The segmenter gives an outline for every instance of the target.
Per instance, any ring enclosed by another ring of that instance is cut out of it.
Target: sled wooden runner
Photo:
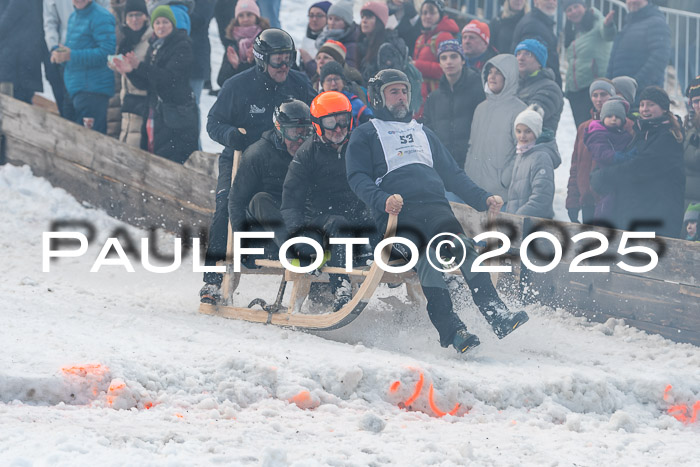
[[[309,275],[293,273],[284,270],[278,262],[267,260],[257,260],[256,264],[264,267],[259,270],[252,270],[252,274],[284,274],[284,280],[294,281],[294,285],[290,302],[285,313],[277,313],[260,309],[222,305],[200,304],[199,311],[205,314],[254,322],[317,330],[329,330],[339,328],[348,324],[358,317],[367,305],[377,287],[382,280],[384,273],[378,261],[374,261],[368,270],[356,269],[349,273],[342,268],[324,267],[319,270],[323,273],[338,273],[347,274],[355,279],[364,278],[356,292],[348,303],[338,311],[321,314],[303,314],[298,312],[304,299],[308,295],[311,279]],[[384,237],[389,238],[395,235],[397,220],[397,215],[390,215]],[[381,260],[388,265],[392,247],[388,246],[381,251]]]

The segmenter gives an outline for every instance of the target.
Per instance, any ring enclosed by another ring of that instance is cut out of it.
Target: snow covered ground
[[[266,466],[463,465],[696,465],[700,451],[698,422],[691,422],[693,406],[700,398],[700,348],[644,334],[614,321],[599,325],[547,307],[529,306],[531,321],[503,341],[496,340],[467,297],[456,308],[471,330],[480,336],[483,344],[466,358],[440,346],[425,311],[410,305],[403,289],[380,288],[364,313],[351,325],[334,332],[306,333],[197,314],[201,274],[193,273],[190,255],[176,273],[150,274],[133,258],[134,274],[119,266],[104,266],[98,273],[89,272],[104,242],[116,228],[124,228],[134,240],[148,235],[77,202],[64,191],[33,175],[27,167],[0,166],[0,198],[3,202],[0,242],[4,266],[0,274],[0,465],[262,465]],[[98,233],[85,256],[55,260],[49,273],[42,273],[42,233],[58,219],[86,219]],[[564,220],[563,204],[573,137],[572,116],[565,110],[557,139],[565,161],[556,173],[558,216]],[[253,293],[270,299],[277,289],[273,278],[249,277],[240,285],[238,301]],[[307,2],[284,0],[282,22],[300,38]],[[158,247],[168,253],[173,237],[161,234]],[[214,100],[204,96],[203,109]]]
[[[560,310],[530,306],[531,322],[501,342],[493,336],[468,300],[457,308],[472,331],[481,335],[482,345],[466,358],[440,346],[423,310],[410,307],[401,289],[380,289],[366,311],[353,324],[339,331],[311,334],[197,314],[200,275],[193,272],[190,257],[175,274],[149,274],[136,260],[134,274],[119,266],[105,266],[97,273],[88,272],[108,234],[122,226],[136,239],[148,235],[81,205],[65,192],[32,175],[27,167],[0,167],[0,197],[4,202],[0,239],[4,267],[0,271],[0,440],[0,465],[264,465],[268,466],[357,465],[696,465],[700,449],[697,423],[682,423],[667,412],[674,405],[687,405],[689,417],[694,402],[700,399],[700,349],[642,333],[615,322],[594,325]],[[87,219],[95,225],[98,235],[84,257],[55,260],[49,273],[42,273],[41,237],[53,219]],[[257,277],[240,285],[243,292],[274,296],[274,279]],[[172,237],[163,234],[160,245],[172,244]],[[434,416],[452,410],[458,404],[456,415]]]

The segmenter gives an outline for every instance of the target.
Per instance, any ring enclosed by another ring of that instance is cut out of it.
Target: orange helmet
[[[323,129],[332,130],[339,126],[342,128],[352,128],[352,106],[350,101],[343,93],[336,91],[327,91],[316,96],[313,100],[310,107],[311,116],[311,120],[316,132],[319,136],[323,136]]]

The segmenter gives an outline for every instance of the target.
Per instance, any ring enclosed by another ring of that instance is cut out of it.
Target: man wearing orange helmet
[[[444,347],[453,346],[460,354],[479,345],[478,337],[468,332],[465,325],[453,310],[453,305],[442,272],[435,267],[439,262],[435,246],[439,242],[433,242],[433,248],[427,249],[433,237],[444,233],[459,239],[446,255],[459,261],[464,258],[460,269],[472,293],[473,300],[500,339],[528,320],[525,311],[511,313],[500,299],[487,273],[473,273],[470,268],[477,256],[474,242],[466,236],[463,228],[456,218],[445,196],[446,189],[453,192],[477,210],[498,212],[503,204],[502,199],[485,191],[476,185],[457,164],[435,133],[415,121],[408,110],[411,91],[409,80],[403,72],[391,69],[379,71],[369,82],[369,98],[376,118],[358,127],[353,133],[348,144],[346,160],[348,181],[352,189],[371,209],[378,226],[386,225],[388,214],[399,214],[397,236],[410,240],[418,247],[420,254],[416,269],[427,303],[428,315],[439,334],[440,344]]]
[[[363,203],[357,198],[348,185],[346,174],[345,149],[352,125],[352,105],[345,95],[336,91],[328,91],[318,95],[311,103],[311,119],[316,133],[302,144],[290,165],[284,182],[281,211],[289,235],[310,237],[322,245],[324,239],[335,237],[366,237],[374,228]],[[330,274],[330,288],[334,295],[333,307],[336,312],[351,299],[350,281],[346,275]],[[345,245],[331,245],[331,256],[327,265],[345,267]],[[312,263],[313,248],[304,244],[296,244],[295,251],[301,262],[305,265]]]

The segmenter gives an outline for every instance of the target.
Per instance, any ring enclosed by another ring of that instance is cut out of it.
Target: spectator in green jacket
[[[591,118],[592,104],[589,95],[589,87],[592,82],[606,74],[612,43],[616,33],[616,26],[613,19],[615,11],[611,11],[604,19],[599,10],[592,8],[586,8],[586,0],[565,0],[562,5],[566,14],[565,39],[566,57],[568,64],[568,70],[566,76],[566,96],[569,100],[577,127],[582,123]]]

